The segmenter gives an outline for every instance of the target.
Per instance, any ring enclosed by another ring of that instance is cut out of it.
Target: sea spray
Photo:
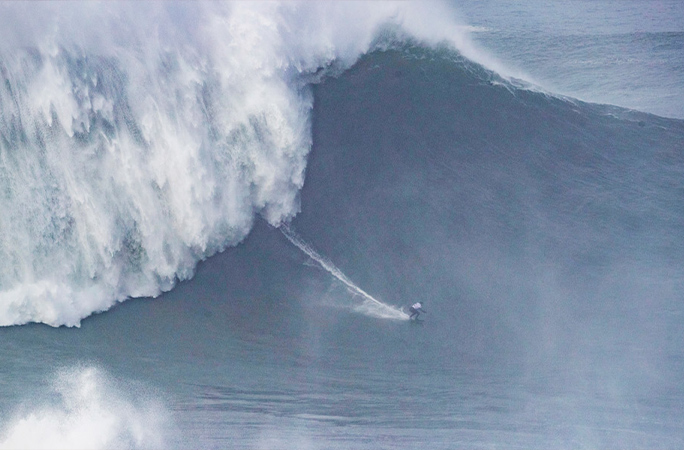
[[[321,255],[309,244],[294,231],[289,224],[284,224],[279,227],[280,230],[287,239],[337,279],[343,283],[352,294],[360,296],[363,300],[363,303],[355,308],[355,310],[367,315],[376,317],[400,320],[406,320],[409,318],[407,314],[397,308],[379,301],[352,282],[346,275],[329,260]]]
[[[169,415],[164,406],[143,389],[130,385],[120,386],[121,382],[113,378],[99,367],[78,365],[55,373],[50,383],[51,391],[42,397],[36,407],[23,407],[19,413],[3,422],[0,432],[0,449],[41,448],[105,449],[110,448],[132,449],[141,448],[165,448],[164,436],[168,434]]]

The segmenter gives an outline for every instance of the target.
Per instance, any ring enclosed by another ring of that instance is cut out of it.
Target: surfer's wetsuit
[[[422,303],[420,302],[416,302],[416,303],[410,306],[409,309],[410,315],[410,319],[413,319],[418,317],[420,313],[421,312],[425,313],[427,312],[422,309]]]

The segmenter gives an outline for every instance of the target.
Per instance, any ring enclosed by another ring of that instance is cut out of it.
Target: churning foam
[[[356,311],[373,317],[402,320],[406,320],[410,317],[399,309],[379,301],[363,290],[354,283],[338,268],[329,260],[321,255],[309,244],[305,241],[287,224],[283,224],[279,228],[285,237],[293,244],[346,286],[350,293],[362,297],[363,303],[354,308]]]
[[[168,413],[158,402],[138,395],[135,399],[126,397],[122,390],[116,388],[115,382],[99,369],[92,367],[77,367],[57,373],[52,387],[56,397],[56,402],[48,402],[18,415],[2,425],[0,432],[0,449],[55,449],[59,448],[80,449],[108,449],[163,448]]]
[[[239,242],[248,234],[257,213],[275,226],[292,218],[299,210],[298,194],[303,184],[306,158],[311,146],[310,113],[313,101],[309,85],[321,69],[350,67],[359,56],[377,47],[379,30],[388,25],[428,44],[447,41],[471,58],[476,53],[444,4],[429,2],[305,2],[231,2],[0,2],[0,195],[0,325],[41,322],[55,326],[78,326],[82,318],[130,297],[155,296],[173,287],[177,280],[191,278],[196,262]]]

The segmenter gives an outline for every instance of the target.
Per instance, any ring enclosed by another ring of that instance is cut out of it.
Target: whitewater
[[[412,3],[345,4],[293,3],[89,3],[33,5],[7,2],[2,5],[2,19],[12,27],[3,27],[0,66],[4,82],[0,90],[0,210],[0,324],[5,326],[36,322],[77,327],[82,319],[131,297],[154,297],[191,277],[196,263],[245,239],[257,215],[276,226],[291,219],[299,211],[298,194],[304,183],[307,156],[311,147],[311,84],[327,73],[339,73],[369,51],[390,46],[405,34],[428,44],[447,43],[467,54],[475,54],[464,32],[449,18],[454,15],[439,2],[428,8]]]
[[[0,2],[0,354],[0,448],[414,449],[493,448],[683,448],[684,336],[682,301],[684,253],[684,71],[684,9],[678,0],[574,0],[570,2],[461,0],[438,2]],[[426,300],[429,313],[420,323],[407,321],[401,307]]]

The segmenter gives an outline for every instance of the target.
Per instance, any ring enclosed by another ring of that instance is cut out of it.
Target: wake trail
[[[345,284],[349,291],[364,298],[364,308],[356,308],[360,311],[368,315],[384,318],[400,320],[406,320],[410,317],[399,309],[379,301],[352,282],[345,274],[330,261],[321,255],[309,244],[305,241],[287,224],[283,224],[279,228],[283,235],[294,245],[316,262],[324,269],[340,281]]]

